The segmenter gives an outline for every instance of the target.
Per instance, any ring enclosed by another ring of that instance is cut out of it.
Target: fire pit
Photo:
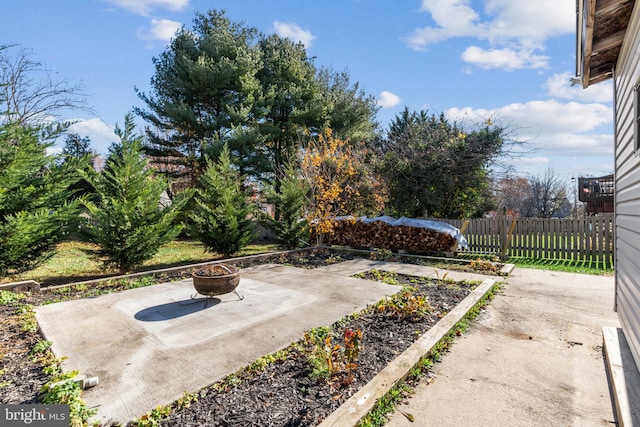
[[[198,294],[204,295],[209,297],[234,292],[242,301],[243,297],[236,291],[240,278],[240,272],[238,268],[224,264],[214,264],[196,271],[192,274],[193,282],[195,288]]]

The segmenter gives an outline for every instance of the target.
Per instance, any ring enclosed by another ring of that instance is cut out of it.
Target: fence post
[[[512,221],[505,239],[502,245],[502,249],[500,258],[503,261],[509,258],[507,254],[511,242],[516,223],[516,216],[512,216]],[[505,215],[503,222],[503,229],[507,230],[506,229],[507,219]]]
[[[498,231],[500,239],[498,250],[499,251],[498,255],[501,261],[505,260],[504,259],[504,254],[502,250],[507,244],[507,235],[508,235],[506,214],[499,215],[499,221],[497,221]]]
[[[460,229],[460,234],[464,234],[465,233],[467,228],[469,224],[469,219],[465,220],[461,228]]]

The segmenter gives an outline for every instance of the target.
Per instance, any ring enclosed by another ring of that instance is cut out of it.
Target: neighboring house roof
[[[151,156],[147,155],[145,156],[149,161],[149,166],[162,172],[175,175],[182,175],[187,174],[188,168],[185,164],[185,159],[180,157],[172,156]]]
[[[577,24],[576,73],[583,88],[610,78],[616,65],[635,2],[635,0],[577,0]]]

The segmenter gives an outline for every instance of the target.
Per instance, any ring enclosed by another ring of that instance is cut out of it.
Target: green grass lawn
[[[597,261],[578,261],[554,259],[539,259],[520,257],[510,257],[507,262],[514,264],[519,267],[526,268],[535,268],[549,270],[588,274],[603,275],[611,275],[615,272],[613,267],[608,267]]]
[[[42,265],[32,270],[16,275],[0,278],[0,283],[5,283],[31,279],[43,284],[59,284],[85,280],[119,274],[118,270],[105,268],[100,261],[93,258],[88,251],[96,248],[96,246],[85,242],[71,241],[59,244],[55,255]],[[205,252],[204,247],[200,242],[188,240],[177,240],[162,247],[154,257],[134,271],[141,271],[161,269],[222,259],[222,255],[215,253]],[[272,244],[255,244],[248,246],[235,256],[243,256],[252,255],[279,250],[277,246]]]
[[[525,257],[510,256],[505,262],[510,263],[523,268],[533,268],[577,273],[601,275],[612,275],[614,272],[614,268],[597,261],[575,260],[551,259],[545,259]],[[498,257],[494,255],[466,253],[462,252],[457,255],[459,259],[466,259],[473,260],[477,258],[497,261]]]

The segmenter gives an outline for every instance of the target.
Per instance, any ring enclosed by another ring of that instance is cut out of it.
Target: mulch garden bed
[[[339,345],[344,348],[343,335],[358,331],[362,332],[361,347],[350,380],[344,372],[331,381],[312,378],[312,367],[307,357],[314,347],[305,342],[293,347],[286,358],[272,364],[254,376],[250,373],[239,384],[226,386],[222,383],[202,391],[188,408],[173,412],[161,425],[174,426],[310,426],[318,424],[360,388],[365,385],[390,362],[405,350],[421,335],[428,330],[447,312],[457,305],[471,291],[469,286],[438,285],[427,281],[415,282],[415,277],[398,275],[398,283],[416,287],[411,297],[418,298],[423,295],[431,308],[425,316],[404,315],[393,308],[381,309],[374,307],[356,318],[348,320],[332,330],[334,338],[330,346]]]
[[[471,285],[444,283],[410,276],[396,275],[390,279],[401,285],[413,286],[412,292],[396,294],[396,298],[379,307],[375,306],[355,316],[351,316],[332,326],[330,333],[334,339],[324,340],[329,329],[325,328],[292,345],[288,350],[233,375],[174,404],[168,416],[163,419],[162,425],[179,426],[301,426],[316,425],[337,408],[461,301],[472,289]],[[44,292],[33,294],[17,303],[0,305],[0,404],[36,403],[39,389],[48,381],[48,376],[42,373],[42,363],[29,353],[39,338],[37,333],[23,331],[24,323],[20,316],[22,304],[39,305],[51,300],[81,298],[91,294],[92,290],[71,287],[62,294]],[[352,253],[317,250],[264,258],[260,263],[275,262],[300,267],[311,268],[361,257]],[[333,360],[336,367],[334,375],[320,377],[312,375],[315,366],[309,359],[320,359],[325,343],[334,353]],[[171,273],[156,279],[164,281],[190,277],[190,271]],[[111,284],[111,290],[127,289],[127,284]],[[424,310],[424,315],[411,314],[411,307]],[[374,272],[364,278],[374,280],[381,278]],[[352,338],[361,332],[361,337]],[[345,348],[352,351],[345,354]]]

